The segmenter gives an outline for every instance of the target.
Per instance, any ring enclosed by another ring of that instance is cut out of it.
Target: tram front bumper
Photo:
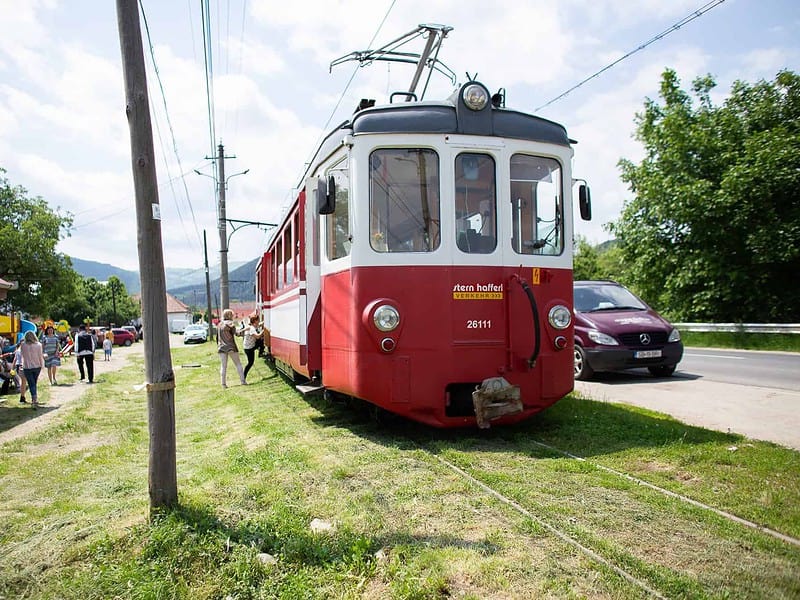
[[[520,397],[520,388],[516,385],[512,385],[505,379],[501,377],[494,377],[483,380],[472,394],[477,424],[480,429],[489,429],[491,420],[507,415],[522,413],[523,407]]]

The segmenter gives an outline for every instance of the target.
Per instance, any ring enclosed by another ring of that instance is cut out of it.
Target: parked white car
[[[201,324],[188,325],[184,330],[183,339],[184,344],[194,343],[192,342],[201,343],[205,343],[208,338],[208,329],[207,325]]]

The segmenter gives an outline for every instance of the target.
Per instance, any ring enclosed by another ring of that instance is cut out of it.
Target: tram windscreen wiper
[[[604,306],[592,309],[586,312],[614,311],[619,310],[646,310],[641,307],[620,305],[620,306],[615,305],[613,306]]]

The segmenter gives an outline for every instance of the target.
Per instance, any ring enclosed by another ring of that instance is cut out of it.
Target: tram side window
[[[473,254],[492,253],[496,247],[496,179],[494,159],[488,155],[468,153],[458,155],[455,164],[455,190],[456,244],[462,252]]]
[[[284,234],[284,259],[287,285],[294,282],[294,265],[292,247],[293,249],[292,236],[292,230],[291,226],[288,226]]]
[[[299,281],[300,275],[300,242],[301,238],[300,223],[300,216],[299,212],[296,212],[293,219],[294,243],[293,250],[294,250],[293,254],[294,270]]]
[[[519,254],[557,255],[563,252],[563,210],[562,173],[560,165],[556,160],[549,158],[517,154],[511,157],[510,172],[510,190],[512,206],[512,249]]]
[[[285,279],[284,275],[283,248],[283,240],[279,239],[276,245],[274,254],[276,267],[276,287],[278,290],[283,289]]]
[[[326,175],[333,176],[335,183],[335,212],[326,216],[326,255],[329,260],[341,258],[350,255],[352,240],[350,229],[349,208],[349,176],[348,161],[345,159],[334,166]]]

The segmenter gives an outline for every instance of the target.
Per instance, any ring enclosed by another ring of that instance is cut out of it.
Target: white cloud
[[[345,63],[328,73],[329,62],[352,51],[366,49],[391,6],[373,48],[398,37],[423,22],[453,25],[439,56],[464,81],[467,70],[492,88],[506,87],[509,107],[530,111],[631,50],[698,8],[696,0],[643,0],[634,6],[627,0],[567,1],[537,0],[492,6],[472,0],[402,0],[297,0],[288,4],[264,0],[233,0],[224,7],[212,5],[212,49],[214,54],[216,127],[214,140],[209,131],[199,12],[195,4],[144,1],[181,166],[177,159],[147,47],[146,56],[154,128],[165,256],[169,266],[198,266],[200,245],[195,227],[207,231],[212,263],[218,244],[213,181],[193,174],[195,167],[211,175],[209,157],[221,140],[236,158],[225,162],[228,176],[249,168],[250,172],[229,182],[228,217],[273,222],[278,219],[329,117],[332,126],[350,115],[361,97],[385,101],[391,91],[406,89],[412,66],[378,63],[358,70],[346,94],[342,93],[357,63]],[[8,170],[9,180],[75,213],[78,230],[62,247],[80,258],[99,259],[129,268],[137,268],[135,214],[123,85],[113,9],[77,2],[0,0],[0,165]],[[645,97],[657,98],[660,76],[666,66],[676,70],[686,90],[694,77],[711,72],[719,83],[713,99],[722,98],[734,79],[772,78],[779,69],[798,65],[798,7],[782,0],[766,0],[755,10],[747,3],[731,0],[627,59],[541,112],[542,116],[561,122],[579,143],[575,149],[575,173],[591,183],[596,217],[591,224],[578,223],[578,232],[598,241],[607,237],[600,224],[616,218],[628,193],[615,165],[620,157],[639,160],[642,149],[632,137],[634,112],[641,110]],[[262,250],[265,235],[252,226],[231,234],[231,262],[250,260]],[[427,98],[440,98],[452,91],[450,82],[434,74]],[[125,229],[120,240],[98,233],[111,226]],[[422,39],[404,50],[421,51]]]

